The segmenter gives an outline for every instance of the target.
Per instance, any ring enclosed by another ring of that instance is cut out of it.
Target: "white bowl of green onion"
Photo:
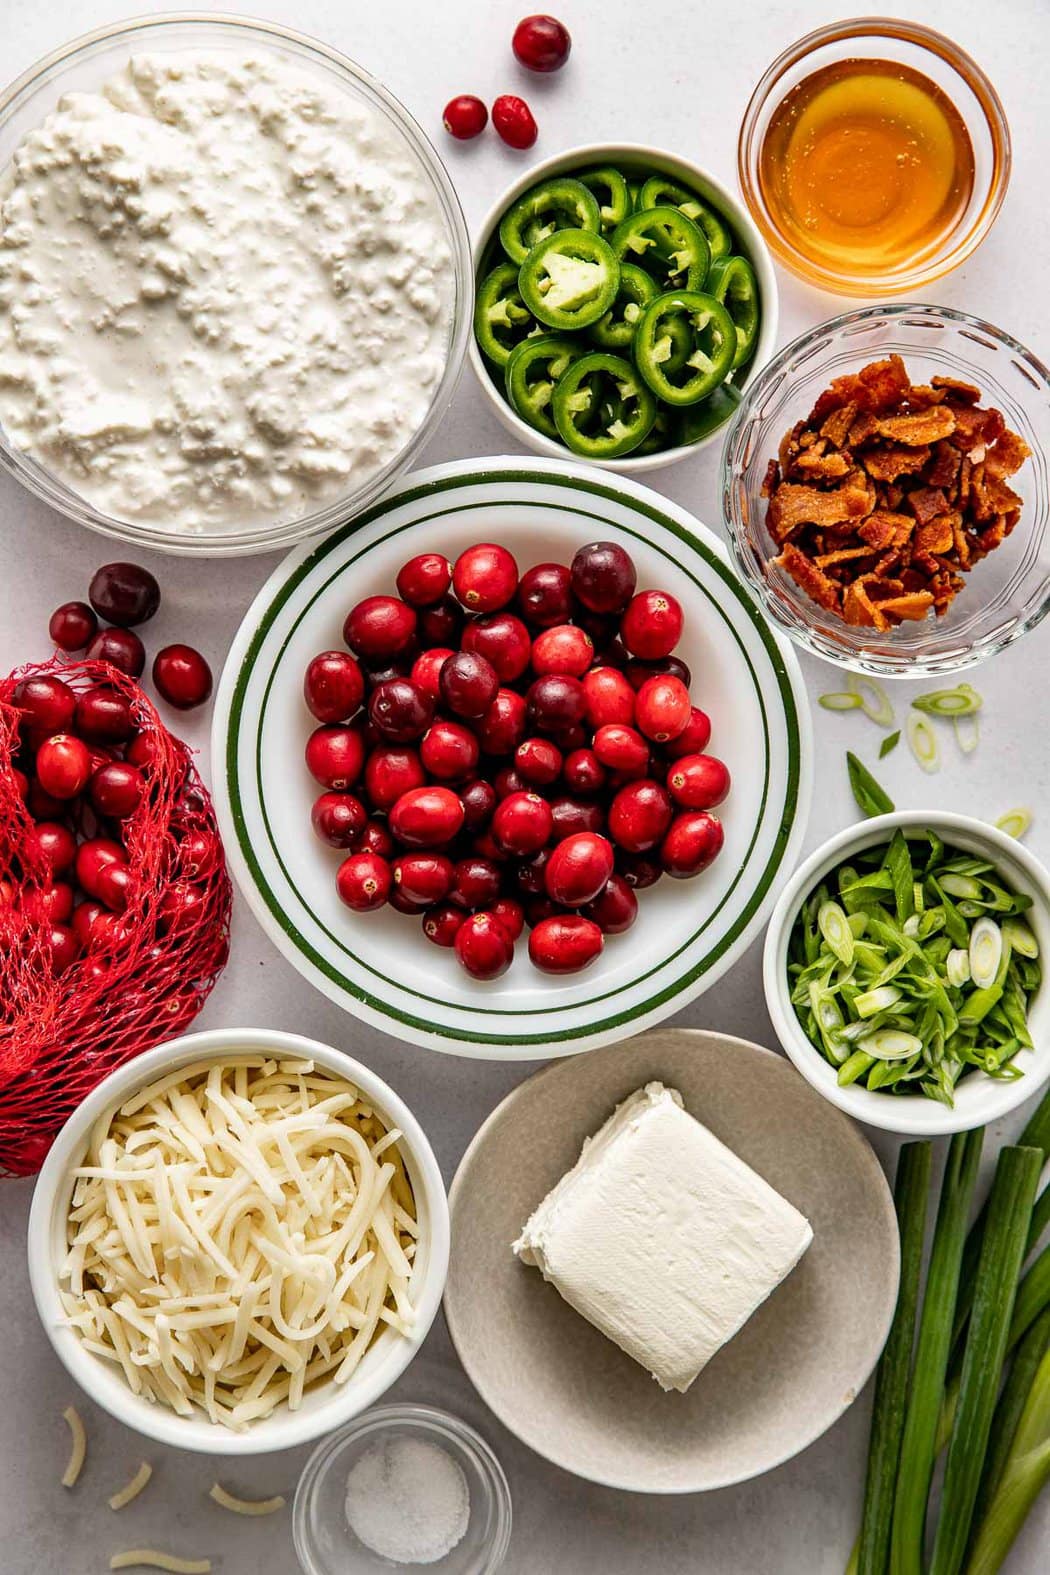
[[[876,816],[833,837],[804,862],[782,894],[769,923],[764,954],[764,983],[768,1009],[782,1046],[803,1076],[830,1101],[863,1122],[900,1133],[929,1136],[982,1127],[1023,1103],[1050,1078],[1050,984],[1042,979],[1050,954],[1050,874],[1019,842],[979,820],[958,814],[909,811]]]

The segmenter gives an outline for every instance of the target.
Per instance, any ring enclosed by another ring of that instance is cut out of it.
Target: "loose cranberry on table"
[[[446,131],[458,140],[470,140],[481,134],[488,122],[488,111],[483,101],[475,95],[457,95],[447,103],[443,112],[443,124]]]
[[[414,609],[400,599],[384,595],[377,595],[365,599],[354,606],[346,617],[343,630],[344,641],[354,654],[370,662],[381,661],[396,655],[413,640],[417,627],[417,615]]]
[[[626,648],[635,656],[649,660],[659,659],[670,655],[681,636],[684,622],[681,606],[673,596],[662,590],[647,590],[635,595],[630,602],[621,622],[621,637]]]
[[[518,604],[525,618],[533,625],[545,628],[568,622],[572,616],[571,574],[568,566],[552,563],[542,563],[527,570],[521,577],[518,589]]]
[[[567,28],[556,18],[548,14],[535,14],[523,18],[515,29],[512,40],[513,52],[520,63],[526,68],[537,72],[548,73],[558,70],[565,64],[571,49],[571,37]]]
[[[304,697],[308,708],[319,722],[328,723],[347,721],[361,705],[364,695],[364,680],[359,663],[346,651],[325,651],[314,657],[307,668],[304,680]]]
[[[468,917],[456,933],[454,945],[457,956],[461,964],[472,977],[481,980],[493,980],[505,974],[513,959],[514,943],[503,924],[492,914],[482,912]]]
[[[723,827],[717,817],[705,811],[681,814],[672,822],[660,848],[660,859],[663,870],[674,878],[688,878],[699,873],[711,863],[721,850],[724,839]]]
[[[458,556],[453,569],[452,584],[456,597],[472,613],[490,613],[500,610],[512,600],[518,587],[519,579],[517,564],[512,554],[498,543],[480,543],[467,548]]]
[[[581,604],[592,613],[603,614],[620,613],[626,608],[634,592],[637,580],[635,565],[627,552],[616,543],[594,542],[581,547],[574,556],[571,568],[571,585],[573,593]]]
[[[547,864],[544,875],[547,894],[553,901],[567,907],[579,907],[594,900],[604,888],[613,871],[614,855],[612,845],[605,836],[591,832],[582,832],[568,836],[555,847]]]
[[[54,644],[63,651],[71,653],[83,650],[98,630],[98,619],[93,609],[82,601],[71,601],[59,606],[51,616],[49,623],[49,635]]]
[[[336,877],[337,893],[345,905],[358,912],[372,911],[386,904],[392,885],[392,873],[389,863],[377,854],[367,851],[359,851],[351,854],[339,867]]]
[[[534,145],[537,139],[538,129],[530,108],[519,95],[501,95],[494,102],[492,108],[492,123],[499,136],[507,145],[519,150],[524,150]]]
[[[311,821],[316,834],[330,846],[348,850],[354,849],[361,843],[368,820],[367,811],[359,798],[349,793],[325,792],[316,799],[311,812]]]
[[[181,710],[194,709],[207,701],[212,691],[212,673],[204,657],[192,647],[182,644],[174,644],[164,648],[155,655],[152,670],[153,682],[162,698],[170,705]]]
[[[125,628],[130,628],[152,619],[159,607],[161,598],[159,586],[155,578],[148,570],[132,563],[116,562],[101,566],[90,581],[88,596],[92,607],[98,615],[109,623]]]
[[[108,628],[99,631],[87,646],[86,655],[89,660],[104,661],[134,679],[140,677],[145,667],[146,653],[142,642],[132,629]]]
[[[522,620],[512,613],[505,610],[470,621],[463,630],[462,649],[485,657],[495,669],[502,684],[514,683],[528,669],[533,651],[532,643],[528,630]]]
[[[604,938],[601,928],[594,920],[581,915],[554,915],[541,919],[532,930],[529,939],[529,956],[534,965],[544,973],[563,974],[581,971],[595,961],[603,950]]]
[[[677,805],[690,810],[705,810],[713,808],[722,803],[728,795],[731,785],[730,773],[724,763],[715,757],[703,754],[692,754],[680,758],[669,767],[666,779],[667,789]]]

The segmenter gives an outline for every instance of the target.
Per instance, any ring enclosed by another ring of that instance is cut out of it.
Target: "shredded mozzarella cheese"
[[[191,1560],[150,1548],[137,1548],[113,1555],[110,1561],[110,1571],[122,1570],[137,1567],[144,1567],[169,1572],[169,1575],[211,1575],[212,1567],[210,1559]]]
[[[141,1493],[150,1481],[152,1474],[152,1466],[146,1462],[142,1462],[134,1475],[122,1489],[110,1496],[108,1503],[111,1510],[118,1511],[125,1507]]]
[[[71,1434],[71,1451],[68,1463],[61,1479],[61,1485],[67,1488],[74,1487],[79,1477],[86,1455],[86,1435],[83,1423],[74,1406],[68,1406],[62,1414],[69,1427]]]
[[[286,1499],[280,1494],[261,1500],[248,1500],[231,1494],[216,1481],[209,1492],[210,1498],[220,1506],[232,1512],[246,1516],[265,1516],[276,1512],[285,1506]]]
[[[95,1125],[83,1163],[76,1169],[60,1288],[66,1319],[90,1350],[120,1366],[132,1391],[189,1417],[197,1407],[215,1422],[240,1431],[284,1402],[295,1410],[308,1387],[329,1375],[346,1383],[383,1326],[408,1334],[415,1318],[410,1289],[418,1233],[415,1202],[395,1129],[389,1130],[349,1083],[306,1062],[245,1055],[198,1063],[160,1078]]]

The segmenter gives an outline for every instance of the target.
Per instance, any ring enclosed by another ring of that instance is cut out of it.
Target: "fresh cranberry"
[[[531,930],[549,918],[560,915],[561,911],[557,904],[544,894],[527,896],[524,906],[525,921]]]
[[[670,766],[666,779],[668,789],[676,804],[688,810],[706,810],[716,807],[727,797],[731,784],[730,774],[723,762],[715,757],[703,754],[694,754],[680,758]]]
[[[21,844],[20,854],[23,865],[29,869],[44,868],[53,875],[64,872],[73,866],[77,852],[77,844],[73,833],[65,826],[57,822],[45,822],[33,824],[28,830]]]
[[[632,658],[625,663],[624,675],[637,693],[649,678],[657,676],[673,677],[679,679],[688,690],[692,680],[691,671],[685,662],[672,654],[661,659],[649,661]]]
[[[115,562],[103,566],[96,571],[90,583],[88,594],[89,600],[96,613],[109,623],[128,628],[144,623],[153,617],[158,609],[161,599],[159,586],[154,576],[147,570],[131,563]]]
[[[319,722],[330,723],[345,721],[355,713],[361,704],[364,694],[364,680],[359,665],[351,655],[344,651],[326,651],[313,658],[306,671],[304,682],[304,696],[307,707]]]
[[[364,785],[370,803],[376,810],[389,810],[404,793],[422,787],[427,779],[419,755],[415,749],[381,745],[368,756],[364,771]]]
[[[38,821],[54,821],[66,814],[69,808],[68,803],[45,791],[38,779],[34,778],[29,783],[26,805],[33,818]]]
[[[498,899],[502,884],[502,874],[498,864],[485,856],[471,855],[456,862],[448,895],[451,902],[462,909],[473,910],[488,907]]]
[[[507,549],[497,544],[481,543],[467,548],[456,560],[453,571],[453,589],[460,602],[471,612],[492,613],[504,607],[514,598],[519,579],[516,561]]]
[[[386,825],[382,822],[373,818],[368,820],[362,835],[359,851],[371,852],[384,859],[392,858],[395,851],[395,844]]]
[[[367,811],[359,798],[349,793],[327,792],[319,796],[312,807],[311,819],[314,832],[330,846],[350,850],[357,848],[361,842],[368,820]]]
[[[395,679],[409,677],[418,654],[417,642],[413,638],[403,650],[393,657],[381,660],[380,664],[372,664],[362,661],[361,665],[367,694],[381,684]]]
[[[723,827],[717,817],[705,811],[684,813],[673,820],[660,848],[660,859],[663,870],[674,878],[688,878],[705,869],[721,851],[724,839]]]
[[[602,893],[586,908],[586,916],[592,919],[605,934],[620,934],[631,928],[636,920],[639,906],[635,891],[621,873],[614,871]]]
[[[446,781],[454,781],[469,777],[477,766],[480,752],[477,737],[465,726],[457,722],[438,720],[427,731],[420,746],[420,757],[425,770],[433,777]]]
[[[451,647],[438,646],[423,652],[416,659],[411,670],[411,681],[426,694],[437,702],[440,695],[440,673],[446,659],[455,654]]]
[[[503,799],[497,808],[492,821],[492,833],[496,841],[506,852],[518,856],[525,856],[539,851],[549,840],[553,827],[553,818],[549,804],[537,794],[528,792],[516,792]]]
[[[593,667],[582,679],[586,702],[586,718],[591,727],[596,729],[606,725],[630,725],[634,723],[635,709],[635,693],[625,676],[612,666]]]
[[[371,661],[381,661],[396,655],[412,640],[417,628],[417,613],[400,599],[385,595],[376,595],[362,600],[351,609],[344,622],[343,635],[345,643],[354,654]]]
[[[502,684],[511,684],[526,671],[529,665],[532,646],[528,631],[524,623],[512,613],[504,611],[469,622],[465,627],[462,639],[462,648],[485,657],[494,667]]]
[[[416,608],[428,607],[441,601],[448,592],[452,581],[452,566],[444,555],[433,553],[424,553],[416,556],[404,564],[397,575],[396,586],[399,595],[403,601]]]
[[[72,688],[60,679],[46,676],[24,678],[15,686],[12,697],[12,704],[22,712],[26,725],[36,739],[67,731],[73,723],[77,697]]]
[[[159,736],[155,730],[137,732],[125,749],[125,759],[147,773],[156,766],[160,755]]]
[[[635,566],[629,554],[616,543],[599,541],[582,546],[574,556],[571,568],[571,585],[573,593],[581,604],[592,613],[615,614],[626,608],[634,592],[637,578]]]
[[[679,602],[668,593],[660,590],[647,590],[634,595],[621,621],[621,639],[632,655],[648,660],[657,660],[670,655],[681,636],[683,627],[683,614]]]
[[[432,853],[414,853],[404,855],[395,860],[392,871],[394,886],[412,903],[421,907],[430,907],[446,898],[453,883],[453,863],[446,855]]]
[[[525,619],[534,626],[545,628],[567,623],[572,615],[571,578],[569,569],[564,565],[553,563],[542,563],[531,568],[522,575],[518,590],[518,602]]]
[[[202,827],[183,833],[179,843],[179,868],[189,879],[196,879],[205,875],[223,864],[222,846],[218,835]]]
[[[184,644],[173,644],[164,648],[155,655],[152,670],[153,682],[162,698],[170,705],[179,710],[191,710],[205,703],[212,693],[212,673],[204,657],[192,647]]]
[[[313,776],[324,788],[343,790],[353,785],[360,775],[365,756],[365,746],[360,730],[355,727],[331,724],[316,728],[307,741],[305,752],[306,765]]]
[[[490,706],[474,725],[480,746],[485,753],[495,756],[512,755],[523,740],[527,730],[527,712],[525,699],[513,690],[500,688]]]
[[[132,630],[121,628],[101,629],[90,641],[86,653],[88,659],[102,661],[133,678],[140,677],[145,667],[146,653],[141,640]]]
[[[432,943],[444,948],[453,948],[456,935],[466,917],[464,911],[447,902],[433,907],[424,914],[422,924],[423,933]]]
[[[556,781],[562,770],[563,758],[561,751],[549,740],[537,737],[524,740],[516,749],[514,758],[516,770],[527,783],[537,786],[548,785]]]
[[[526,150],[535,143],[538,134],[535,120],[526,102],[520,96],[507,94],[497,97],[492,106],[492,123],[500,138],[508,145],[519,150]]]
[[[491,834],[491,828],[487,828],[483,831],[475,835],[472,840],[472,847],[475,855],[497,866],[506,862],[507,856]]]
[[[484,657],[468,651],[460,651],[447,659],[441,669],[439,684],[441,701],[458,716],[474,718],[482,716],[492,704],[499,689],[499,678],[493,665]]]
[[[506,765],[496,773],[493,783],[498,800],[502,801],[513,794],[527,792],[530,785],[514,765]]]
[[[593,901],[604,888],[614,868],[614,849],[606,837],[592,832],[582,832],[571,835],[558,843],[552,852],[545,871],[545,882],[547,893],[553,901],[568,907],[578,907]]]
[[[397,743],[410,743],[421,737],[430,725],[433,718],[434,700],[408,678],[393,678],[378,685],[371,694],[368,709],[369,719],[375,729],[384,739]]]
[[[645,681],[638,692],[636,703],[636,723],[638,730],[648,738],[662,744],[675,738],[684,730],[690,718],[692,708],[688,689],[678,678],[670,676],[654,676]]]
[[[587,673],[593,660],[594,650],[592,640],[584,630],[574,625],[564,624],[547,629],[538,636],[532,648],[531,661],[535,674],[566,674],[579,679]]]
[[[77,700],[74,721],[75,731],[89,744],[121,744],[130,741],[135,733],[135,722],[130,704],[123,696],[104,686],[96,686],[81,694]]]
[[[565,64],[571,49],[571,37],[565,25],[549,14],[535,14],[522,19],[515,29],[512,40],[513,52],[520,63],[529,70],[542,73],[554,72]]]
[[[447,596],[433,606],[420,611],[418,622],[420,639],[427,647],[442,646],[454,648],[458,645],[464,623],[464,611],[451,596]]]
[[[98,630],[98,620],[92,608],[82,601],[70,601],[60,606],[52,613],[49,623],[49,635],[55,646],[68,653],[76,652],[84,649]]]
[[[618,791],[609,807],[608,818],[609,834],[617,845],[629,853],[642,853],[650,850],[660,842],[671,823],[673,810],[670,797],[665,788],[655,781],[645,779],[629,783]]]
[[[513,960],[514,943],[499,920],[487,913],[478,913],[467,918],[456,933],[454,945],[457,957],[463,967],[472,977],[482,980],[493,980],[505,973]]]
[[[29,779],[25,772],[16,767],[11,767],[11,780],[18,796],[23,803],[27,803],[29,790]]]
[[[145,790],[145,779],[137,767],[124,761],[113,761],[95,771],[90,780],[89,791],[92,805],[100,815],[118,819],[125,819],[136,811],[142,800]]]
[[[550,849],[544,848],[528,859],[524,860],[516,866],[515,877],[519,889],[527,896],[546,895],[545,870],[550,858]]]
[[[593,738],[593,750],[601,764],[625,778],[644,777],[649,765],[649,746],[640,733],[634,728],[616,724],[607,724],[598,729]]]
[[[580,971],[594,962],[603,950],[604,940],[602,930],[594,920],[580,915],[562,915],[556,914],[542,920],[532,929],[529,939],[529,956],[534,966],[543,972],[560,975]]]
[[[395,838],[409,847],[434,847],[450,842],[460,831],[464,818],[462,806],[457,795],[445,787],[426,786],[410,790],[401,795],[390,810],[390,828]]]
[[[340,866],[336,876],[336,888],[341,901],[352,910],[360,912],[372,911],[384,905],[388,899],[392,885],[392,874],[390,866],[385,859],[370,851],[359,851],[350,854]]]
[[[22,911],[34,922],[46,921],[50,923],[68,923],[72,916],[74,905],[73,887],[66,882],[51,882],[46,885],[27,889],[22,896]]]
[[[526,695],[528,718],[539,731],[559,735],[564,730],[582,722],[586,711],[586,701],[583,686],[579,679],[568,675],[548,674],[537,678],[530,686]]]
[[[96,878],[95,891],[89,894],[97,896],[112,912],[123,913],[127,907],[134,884],[134,876],[126,864],[111,862],[100,867]],[[176,883],[167,888],[166,896],[170,896]]]
[[[584,747],[572,750],[564,760],[563,775],[565,786],[574,794],[589,797],[598,794],[606,783],[607,777],[606,769],[600,762],[592,749]]]
[[[72,927],[82,948],[90,945],[95,924],[100,918],[107,914],[107,910],[98,901],[83,901],[74,907],[71,917]]]
[[[671,759],[677,759],[690,754],[701,753],[705,750],[711,735],[711,722],[707,714],[694,705],[691,709],[690,718],[683,732],[664,746],[664,753]]]
[[[603,832],[605,825],[605,811],[598,802],[582,800],[565,795],[551,800],[554,840],[560,841],[572,835],[585,832],[594,833]]]
[[[442,117],[444,128],[452,136],[458,140],[472,140],[482,133],[488,121],[488,111],[483,101],[475,95],[461,94],[453,98],[446,104]]]
[[[126,865],[127,857],[123,846],[109,839],[95,838],[82,842],[76,851],[75,870],[77,883],[89,896],[102,900],[99,881],[103,871],[111,865]]]
[[[488,910],[504,929],[512,941],[516,941],[524,929],[525,918],[523,906],[513,898],[502,897],[490,905]]]
[[[52,971],[57,977],[63,974],[78,958],[80,951],[80,944],[73,929],[66,924],[56,922],[49,926],[46,939],[50,955]]]
[[[489,824],[498,800],[498,796],[492,784],[485,780],[479,778],[471,781],[458,790],[461,803],[464,810],[464,828],[469,831],[478,831]]]
[[[86,786],[91,774],[91,755],[83,741],[71,734],[59,733],[46,738],[38,749],[35,764],[37,778],[43,790],[54,798],[64,801],[77,797]]]

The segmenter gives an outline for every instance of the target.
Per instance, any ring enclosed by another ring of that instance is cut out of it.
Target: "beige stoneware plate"
[[[754,1477],[784,1462],[819,1437],[851,1403],[873,1370],[893,1317],[899,1266],[898,1236],[890,1191],[875,1153],[855,1125],[813,1091],[785,1059],[746,1041],[705,1031],[668,1028],[550,1066],[514,1090],[482,1126],[461,1162],[451,1190],[452,1250],[444,1310],[459,1357],[483,1399],[506,1426],[534,1450],[568,1471],[622,1490],[671,1493],[711,1490]],[[571,1309],[539,1274],[515,1260],[510,1248],[527,1216],[578,1156],[581,1144],[630,1092],[655,1078],[681,1090],[687,1109],[803,1212],[813,1225],[814,1241],[799,1266],[706,1368],[686,1395],[663,1393],[648,1374]]]

